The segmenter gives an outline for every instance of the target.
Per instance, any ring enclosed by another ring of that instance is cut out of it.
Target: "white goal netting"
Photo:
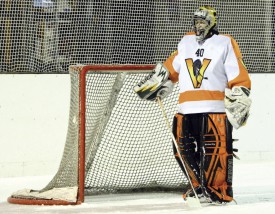
[[[230,34],[236,39],[240,46],[246,63],[250,72],[273,72],[274,62],[274,0],[230,0],[226,1],[220,0],[196,0],[86,0],[0,0],[0,73],[67,73],[69,65],[78,63],[87,64],[154,64],[158,61],[162,61],[173,52],[182,36],[187,32],[192,30],[191,22],[194,10],[202,5],[208,4],[216,8],[220,17],[219,30],[222,33]]]
[[[77,189],[82,185],[81,176],[84,176],[83,182],[85,194],[118,193],[145,191],[184,191],[187,187],[187,181],[174,156],[171,136],[167,127],[160,108],[157,102],[141,100],[133,90],[134,86],[152,70],[145,71],[138,68],[141,66],[128,65],[136,69],[120,71],[116,66],[101,66],[108,69],[104,71],[89,69],[84,78],[80,74],[84,72],[81,66],[70,66],[71,84],[71,98],[69,124],[64,152],[59,169],[50,183],[42,191],[21,190],[13,195],[13,198],[55,199],[66,200],[69,194],[74,197],[68,201],[76,202]],[[177,111],[178,93],[178,87],[176,86],[173,93],[163,101],[170,122],[172,123],[173,117]],[[85,145],[85,154],[82,150],[80,143]],[[85,167],[82,167],[81,158],[83,158]],[[64,189],[65,193],[60,194]]]

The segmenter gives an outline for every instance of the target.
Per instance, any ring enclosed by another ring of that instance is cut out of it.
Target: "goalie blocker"
[[[145,100],[155,101],[158,96],[161,100],[166,97],[173,91],[174,85],[170,79],[168,78],[169,76],[169,71],[164,67],[162,63],[157,63],[157,64],[153,72],[147,76],[139,83],[134,87],[134,90],[141,99],[147,99]]]

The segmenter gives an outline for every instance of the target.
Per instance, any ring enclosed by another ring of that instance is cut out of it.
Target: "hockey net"
[[[10,203],[31,204],[78,204],[84,201],[84,195],[106,193],[166,190],[183,190],[186,186],[186,180],[173,155],[172,142],[160,109],[156,102],[141,100],[133,91],[133,86],[150,73],[155,66],[149,65],[100,65],[80,66],[70,66],[71,84],[71,97],[69,123],[66,142],[62,159],[58,171],[52,180],[44,189],[37,191],[27,189],[16,192],[8,199]],[[163,101],[170,122],[177,110],[178,90],[177,85],[173,93]]]

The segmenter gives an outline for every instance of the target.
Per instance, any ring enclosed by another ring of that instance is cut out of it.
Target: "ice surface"
[[[235,199],[238,204],[231,203],[223,206],[205,205],[200,209],[191,210],[187,208],[179,193],[148,193],[126,194],[118,194],[94,196],[86,197],[84,204],[73,206],[39,206],[19,205],[9,204],[6,200],[11,193],[23,188],[41,189],[51,178],[51,176],[35,177],[7,178],[0,179],[0,214],[16,213],[25,214],[39,213],[48,214],[67,214],[76,213],[78,214],[91,213],[95,214],[100,213],[146,213],[151,214],[156,213],[160,214],[167,213],[171,214],[176,213],[217,214],[275,214],[275,161],[244,163],[241,161],[235,161],[234,172],[234,187]]]

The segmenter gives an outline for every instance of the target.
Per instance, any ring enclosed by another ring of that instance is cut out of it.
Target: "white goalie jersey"
[[[243,86],[249,89],[251,88],[251,83],[247,69],[243,62],[241,53],[237,43],[231,36],[219,34],[207,39],[204,43],[200,44],[196,41],[195,33],[188,33],[183,37],[178,46],[178,48],[163,64],[168,70],[170,74],[169,78],[174,82],[179,82],[180,91],[179,100],[179,112],[185,114],[211,112],[225,112],[224,98],[225,96],[225,89],[227,88],[231,89],[235,86]]]

